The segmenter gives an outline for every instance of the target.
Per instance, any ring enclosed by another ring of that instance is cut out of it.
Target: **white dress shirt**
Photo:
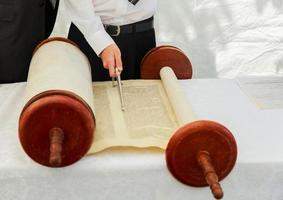
[[[104,29],[103,24],[112,25],[123,25],[132,23],[143,20],[149,18],[154,15],[156,10],[157,4],[157,0],[141,0],[135,5],[131,4],[128,0],[60,0],[56,21],[52,32],[51,37],[67,37],[69,30],[71,22],[73,22],[80,30],[90,45],[98,56],[102,51],[102,50],[114,42]]]

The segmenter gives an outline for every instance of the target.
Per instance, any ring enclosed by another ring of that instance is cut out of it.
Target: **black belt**
[[[120,26],[108,25],[104,25],[104,27],[107,33],[112,36],[118,36],[122,34],[129,34],[133,33],[142,32],[149,30],[153,28],[153,17],[150,18],[139,22],[138,22],[131,24],[124,25]]]

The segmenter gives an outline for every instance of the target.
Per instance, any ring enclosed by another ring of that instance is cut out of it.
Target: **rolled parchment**
[[[51,38],[38,45],[34,53],[30,66],[25,95],[25,106],[22,111],[19,121],[19,137],[24,150],[35,161],[43,165],[54,167],[61,167],[69,165],[81,159],[88,151],[92,143],[95,127],[92,85],[90,66],[87,58],[73,42],[63,38]]]
[[[185,98],[184,91],[179,84],[176,76],[173,71],[170,67],[163,67],[160,71],[160,75],[163,85],[165,89],[170,102],[175,114],[180,127],[186,124],[195,120],[195,116],[193,112],[192,111],[191,105],[189,104],[187,99]]]
[[[26,101],[28,101],[37,95],[43,92],[55,90],[60,90],[73,93],[83,99],[89,106],[92,110],[94,112],[93,100],[92,83],[90,67],[87,57],[69,40],[64,40],[64,41],[54,38],[53,40],[49,40],[38,47],[34,54],[30,65],[26,89],[25,97]]]

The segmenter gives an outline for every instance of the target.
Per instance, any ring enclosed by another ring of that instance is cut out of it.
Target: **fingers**
[[[114,52],[114,58],[115,64],[114,68],[115,72],[114,76],[116,77],[116,76],[120,75],[123,69],[122,66],[121,53],[119,48],[117,48],[119,47],[115,48],[113,54]],[[112,75],[111,77],[113,77]]]
[[[115,77],[121,73],[122,69],[122,65],[121,54],[120,50],[116,44],[112,44],[105,48],[101,54],[101,60],[102,58],[104,68],[109,70],[109,76],[111,77]],[[116,67],[119,70],[115,70]]]
[[[105,55],[104,53],[104,56],[101,56],[103,64],[103,66],[104,68],[109,70],[109,73],[110,77],[114,77],[115,73],[115,69],[114,71],[115,65],[115,58],[113,53],[110,52]]]
[[[108,65],[109,75],[111,77],[116,77],[115,68],[115,61],[113,56],[109,62],[108,61],[107,67]]]
[[[116,52],[115,56],[115,60],[116,68],[119,70],[116,70],[120,73],[121,73],[123,69],[122,64],[121,56],[120,52]]]

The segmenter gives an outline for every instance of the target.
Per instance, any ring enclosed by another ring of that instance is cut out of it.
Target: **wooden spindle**
[[[49,133],[50,139],[50,154],[49,161],[50,165],[54,167],[58,167],[61,165],[62,159],[62,145],[64,138],[64,133],[62,129],[58,128],[52,128]]]
[[[197,159],[199,164],[203,171],[203,173],[208,184],[213,194],[216,199],[221,199],[223,196],[224,195],[220,184],[218,180],[218,177],[211,162],[210,156],[208,152],[206,151],[200,151],[197,156]]]

